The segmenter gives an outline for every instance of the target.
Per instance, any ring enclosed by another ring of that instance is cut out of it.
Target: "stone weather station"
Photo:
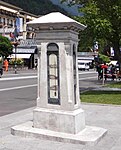
[[[33,112],[33,120],[20,125],[15,126],[11,128],[11,133],[14,135],[26,137],[34,137],[46,140],[50,140],[54,141],[74,143],[79,144],[95,144],[106,134],[107,130],[102,128],[98,127],[89,126],[85,124],[85,117],[84,110],[82,110],[80,102],[79,85],[78,78],[77,55],[77,48],[79,39],[78,38],[79,31],[85,29],[85,26],[74,20],[58,12],[55,12],[48,14],[39,18],[29,22],[28,26],[32,27],[35,31],[36,35],[35,39],[37,44],[38,50],[38,82],[37,105]]]

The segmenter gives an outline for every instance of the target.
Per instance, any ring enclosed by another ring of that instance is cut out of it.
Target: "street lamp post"
[[[14,45],[15,49],[15,63],[14,64],[15,74],[17,74],[17,46],[19,45],[18,41],[15,41],[11,43]]]
[[[18,44],[13,45],[15,46],[15,75],[17,72],[17,68],[16,57],[17,45]]]

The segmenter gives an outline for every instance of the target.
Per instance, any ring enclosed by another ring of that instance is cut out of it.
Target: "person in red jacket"
[[[9,66],[8,61],[6,58],[4,61],[4,66],[6,73],[8,70],[8,64]]]

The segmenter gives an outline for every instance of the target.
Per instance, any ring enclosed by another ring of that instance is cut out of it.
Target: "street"
[[[0,116],[2,116],[8,114],[24,109],[29,108],[35,106],[36,102],[37,90],[36,85],[37,87],[37,75],[35,71],[33,72],[19,74],[4,74],[0,80]]]
[[[102,86],[102,81],[98,81],[97,79],[97,75],[98,76],[96,71],[92,70],[88,71],[80,71],[79,74],[79,83],[80,91],[83,91],[89,89],[93,89],[97,87]]]
[[[32,70],[34,71],[26,71],[22,73],[18,72],[18,74],[14,74],[14,72],[10,73],[4,73],[4,74],[0,80],[0,116],[1,116],[15,112],[21,110],[32,107],[36,105],[37,91],[37,75],[36,70]],[[88,88],[93,88],[97,86],[99,86],[99,82],[97,82],[97,73],[93,70],[89,70],[91,71],[80,71],[79,74],[79,78],[80,90],[84,90]]]

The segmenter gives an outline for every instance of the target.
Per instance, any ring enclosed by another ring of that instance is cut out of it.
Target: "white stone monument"
[[[70,18],[58,12],[55,12],[41,17],[28,23],[29,26],[35,29],[36,37],[35,39],[38,46],[38,85],[37,106],[33,112],[33,121],[28,122],[24,124],[12,127],[12,134],[15,135],[31,136],[39,138],[66,142],[79,143],[97,142],[106,132],[107,130],[102,128],[86,126],[85,123],[85,117],[84,112],[81,108],[80,101],[79,86],[78,77],[77,54],[78,40],[79,42],[78,36],[79,30],[84,30],[85,26]]]

